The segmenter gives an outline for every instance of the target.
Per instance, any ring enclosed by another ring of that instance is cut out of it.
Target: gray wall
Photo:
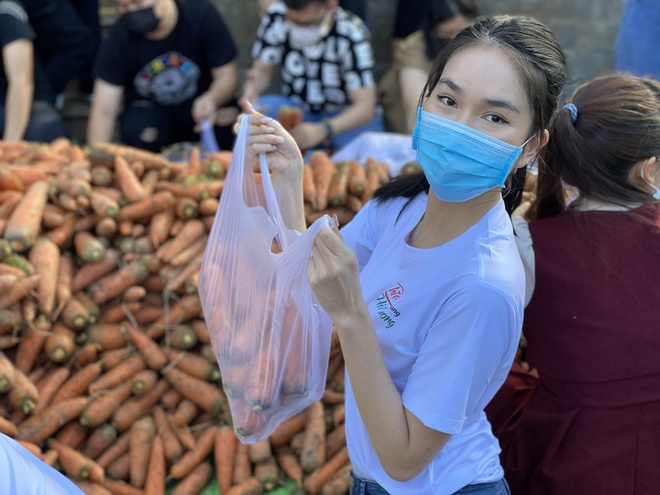
[[[481,14],[487,15],[504,14],[521,14],[533,16],[545,23],[554,31],[567,56],[569,67],[568,95],[578,85],[593,77],[613,70],[613,46],[624,0],[474,0]],[[250,48],[259,20],[256,13],[257,0],[212,0],[220,10],[238,46],[240,55],[239,61],[242,75],[251,62]],[[377,60],[376,77],[380,76],[386,69],[389,61],[390,41],[398,0],[367,0],[368,10],[367,14]]]

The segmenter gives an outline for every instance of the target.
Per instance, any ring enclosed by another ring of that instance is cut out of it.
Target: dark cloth
[[[423,19],[427,12],[431,0],[399,0],[398,2],[393,33],[394,38],[402,39],[413,33],[421,28]]]
[[[200,136],[194,132],[194,121],[188,105],[184,104],[179,106],[171,107],[160,106],[145,100],[135,101],[125,108],[120,120],[124,144],[157,152],[167,145],[177,142],[198,141]],[[232,130],[232,126],[214,126],[214,131],[218,145],[222,150],[232,150],[235,137]],[[148,128],[157,129],[157,138],[153,141],[144,141],[141,137],[141,133]],[[234,103],[236,107],[238,112],[238,105]]]
[[[365,22],[367,22],[366,9],[366,0],[339,0],[339,4],[343,9],[348,11],[356,15]]]
[[[72,3],[67,0],[23,0],[32,26],[36,33],[35,46],[35,52],[43,67],[44,73],[52,88],[51,100],[56,95],[64,90],[67,83],[90,67],[100,43],[100,29],[98,25],[98,1],[87,1],[88,4],[96,4],[96,26],[83,19]]]
[[[488,407],[487,414],[502,445],[502,462],[514,495],[585,495],[648,495],[657,493],[660,482],[660,361],[660,302],[658,287],[660,276],[660,210],[652,205],[628,212],[568,212],[530,224],[535,255],[536,281],[533,298],[526,310],[523,331],[528,343],[526,360],[541,374],[538,383],[519,369],[512,370],[508,380]]]
[[[16,0],[0,0],[0,50],[3,50],[10,43],[20,39],[34,40],[35,34],[29,23],[28,16],[21,3]],[[4,100],[8,88],[8,84],[3,62],[0,66],[0,94]]]
[[[28,125],[23,137],[27,140],[47,142],[61,136],[68,136],[69,134],[60,116],[52,105],[42,100],[42,96],[47,93],[47,86],[39,69],[38,61],[34,61],[34,93]],[[10,43],[20,39],[34,40],[35,35],[29,23],[27,14],[21,3],[15,0],[0,0],[0,50]],[[5,100],[8,88],[8,82],[4,68],[4,62],[0,66],[0,138],[3,134],[5,127]]]
[[[316,113],[342,110],[352,103],[350,93],[356,89],[375,86],[373,71],[374,59],[369,32],[362,20],[355,15],[339,7],[335,10],[333,26],[327,37],[315,45],[299,49],[291,47],[289,39],[289,29],[285,16],[287,11],[284,2],[277,2],[271,6],[262,18],[252,50],[253,57],[271,65],[280,65],[281,85],[281,94],[292,99],[296,104],[305,110]]]
[[[44,142],[49,142],[59,137],[71,137],[69,132],[57,110],[47,101],[36,100],[32,104],[28,125],[22,138],[29,141]],[[0,136],[4,134],[5,120],[5,107],[3,103],[0,103]]]
[[[234,60],[238,54],[231,36],[217,9],[206,0],[176,0],[179,16],[177,24],[171,34],[162,40],[150,40],[130,32],[124,19],[120,18],[102,45],[95,63],[94,75],[105,81],[124,88],[126,114],[121,117],[121,138],[126,144],[142,142],[135,133],[142,130],[141,123],[152,122],[156,107],[162,107],[171,110],[158,113],[176,122],[162,122],[158,126],[166,137],[165,141],[150,145],[143,143],[148,149],[194,138],[192,128],[194,124],[191,114],[193,100],[208,90],[212,81],[212,69],[219,68]],[[218,130],[221,138],[225,132]]]

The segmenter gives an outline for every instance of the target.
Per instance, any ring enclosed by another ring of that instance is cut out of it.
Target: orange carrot
[[[32,414],[36,414],[40,412],[50,405],[52,398],[62,385],[69,377],[71,373],[69,368],[65,367],[59,367],[54,370],[49,370],[36,384],[39,394],[39,402]]]
[[[188,295],[181,298],[152,325],[147,329],[146,334],[155,339],[162,337],[168,327],[188,322],[192,319],[198,317],[201,311],[201,301],[197,295]]]
[[[37,181],[31,185],[21,200],[16,206],[13,211],[4,230],[4,238],[8,240],[13,249],[20,252],[28,248],[34,241],[39,233],[41,223],[45,206],[48,198],[49,188],[49,184],[44,181]]]
[[[109,465],[122,455],[128,452],[131,432],[128,430],[123,433],[102,453],[96,458],[96,462],[105,469],[107,469]]]
[[[343,161],[337,164],[335,173],[328,188],[328,205],[332,207],[342,206],[346,203],[346,199],[348,191],[348,185],[350,169],[349,162]]]
[[[66,252],[60,258],[58,271],[56,279],[57,281],[55,291],[55,298],[61,308],[67,303],[72,296],[72,283],[74,271],[74,265],[70,253]]]
[[[115,411],[122,406],[122,403],[132,395],[132,386],[131,382],[127,381],[106,392],[91,400],[81,415],[79,420],[80,424],[86,427],[91,428],[95,427],[110,419]]]
[[[145,491],[135,487],[124,481],[107,478],[104,482],[103,487],[105,488],[114,495],[145,495]],[[160,493],[165,493],[164,491]]]
[[[232,484],[233,468],[233,462],[238,442],[238,439],[230,426],[225,425],[219,427],[215,437],[214,456],[216,475],[221,494],[226,494],[229,490]]]
[[[199,201],[199,214],[204,216],[206,215],[210,215],[212,216],[216,214],[219,204],[219,200],[215,198],[207,198]]]
[[[215,445],[215,438],[218,428],[217,426],[209,426],[203,431],[196,444],[195,449],[187,452],[174,464],[170,467],[170,474],[176,479],[181,479],[187,476],[205,459],[212,453]]]
[[[104,217],[99,220],[95,227],[95,232],[98,236],[103,237],[110,239],[114,237],[118,230],[118,226],[116,221],[112,218],[108,217]]]
[[[144,416],[131,425],[131,436],[129,450],[131,460],[130,471],[130,482],[134,487],[143,488],[147,475],[147,470],[153,441],[156,434],[156,424],[151,416]]]
[[[59,429],[64,425],[79,417],[81,413],[87,405],[89,399],[85,397],[78,397],[56,403],[22,421],[18,426],[18,431],[17,438],[36,443],[40,443],[50,437]]]
[[[151,217],[149,228],[149,237],[153,246],[157,248],[167,240],[169,236],[169,232],[173,222],[174,222],[174,214],[173,210],[169,209],[155,214]]]
[[[278,463],[283,472],[291,479],[296,482],[296,486],[302,486],[303,470],[297,457],[290,449],[280,449],[275,451],[275,456]]]
[[[100,319],[100,323],[118,323],[122,322],[126,320],[127,316],[132,314],[140,308],[140,302],[129,302],[131,303],[126,303],[115,305],[104,311],[103,315]]]
[[[119,211],[119,204],[113,199],[94,189],[90,194],[90,205],[93,211],[101,218],[106,217],[115,218]]]
[[[335,455],[340,449],[346,445],[345,426],[344,422],[329,433],[326,438],[325,453],[326,458],[329,458]]]
[[[95,482],[102,483],[105,478],[104,470],[100,466],[83,454],[64,444],[51,437],[47,443],[48,447],[57,451],[59,456],[59,461],[65,473],[69,476],[76,479],[88,479]]]
[[[160,400],[160,404],[165,410],[170,411],[174,410],[176,408],[183,398],[176,390],[171,388],[164,393]]]
[[[185,221],[186,220],[197,217],[199,213],[199,205],[197,201],[193,199],[185,197],[180,197],[176,199],[174,209],[175,216],[180,219]]]
[[[86,392],[89,385],[91,383],[102,373],[102,364],[99,362],[94,362],[89,364],[74,374],[63,384],[52,398],[51,403],[52,404],[68,399],[77,397]]]
[[[204,251],[208,242],[208,235],[203,235],[184,249],[171,259],[170,264],[174,266],[181,266],[189,263],[196,257],[204,253]]]
[[[356,213],[360,211],[363,205],[362,201],[359,197],[352,194],[348,194],[346,198],[346,206],[351,212]]]
[[[149,272],[144,263],[140,260],[136,260],[124,266],[117,271],[106,276],[90,285],[89,290],[92,299],[98,304],[102,304],[113,298],[118,296],[127,288],[140,282],[148,277]]]
[[[272,455],[272,450],[270,441],[267,439],[261,441],[250,444],[249,443],[248,450],[250,460],[253,464],[257,464],[265,461],[269,459]]]
[[[94,394],[102,390],[108,390],[128,380],[138,372],[146,368],[146,363],[140,355],[135,354],[129,357],[124,361],[102,375],[88,386],[88,393]]]
[[[380,175],[378,162],[374,158],[368,157],[366,164],[366,187],[361,195],[361,199],[363,203],[365,203],[370,200],[373,196],[374,191],[380,187]]]
[[[89,314],[87,310],[80,300],[74,297],[72,297],[65,305],[60,315],[62,322],[66,325],[77,331],[81,330],[88,326],[89,320]]]
[[[107,474],[110,478],[121,480],[128,480],[130,476],[130,469],[131,461],[130,452],[127,451],[116,459],[106,468]]]
[[[72,290],[76,292],[84,289],[93,282],[117,269],[120,259],[119,253],[115,250],[110,249],[106,249],[105,253],[102,259],[94,263],[86,263],[76,270],[72,283]]]
[[[236,486],[252,476],[252,466],[249,459],[248,446],[242,442],[238,442],[236,447],[233,465],[233,476],[232,481]]]
[[[164,376],[172,386],[184,397],[188,399],[204,410],[216,415],[223,410],[226,405],[227,400],[223,392],[217,387],[204,381],[194,377],[176,369],[170,369]]]
[[[68,360],[72,355],[76,347],[75,336],[72,329],[60,323],[56,323],[53,327],[52,331],[44,343],[44,350],[52,362],[61,363]]]
[[[139,179],[130,167],[125,158],[119,155],[115,155],[114,168],[115,166],[115,177],[120,188],[125,198],[131,203],[135,203],[144,199],[145,199],[146,195]]]
[[[173,348],[179,350],[189,350],[197,344],[197,338],[191,327],[184,325],[179,325],[171,329],[169,336],[169,345]]]
[[[18,439],[14,440],[19,444],[25,448],[30,452],[37,457],[39,457],[42,455],[42,451],[40,447],[34,443]]]
[[[87,439],[85,446],[82,450],[83,454],[93,459],[97,458],[102,453],[110,447],[117,438],[117,431],[109,423],[105,423],[100,425],[93,430]]]
[[[135,374],[131,379],[132,385],[133,394],[137,396],[141,396],[150,391],[151,391],[157,382],[159,377],[158,373],[153,370],[149,369],[145,369]]]
[[[145,172],[141,179],[141,183],[144,191],[147,196],[153,194],[156,185],[160,178],[157,170],[152,169]]]
[[[0,352],[0,393],[4,393],[10,390],[13,386],[15,382],[15,370],[14,366],[7,356],[4,353]]]
[[[162,495],[165,491],[166,469],[166,461],[163,442],[160,436],[156,436],[153,442],[150,455],[144,487],[144,495]]]
[[[184,224],[180,232],[174,237],[160,247],[157,252],[158,259],[168,262],[192,243],[201,237],[205,233],[206,229],[203,223],[197,219],[191,219]]]
[[[9,406],[13,409],[20,409],[26,414],[30,414],[35,408],[39,399],[38,391],[34,383],[20,370],[16,368],[14,370],[14,383],[8,394],[8,400]]]
[[[301,465],[305,472],[311,472],[323,465],[325,461],[325,451],[326,431],[324,406],[321,401],[316,401],[309,406],[306,411],[306,417],[305,434],[302,451],[300,457]]]
[[[321,488],[320,493],[322,495],[344,495],[350,491],[350,478],[351,464],[349,463],[340,468]]]
[[[4,418],[5,417],[0,416],[0,433],[8,436],[14,438],[17,434],[17,428],[15,424],[9,420]]]
[[[330,160],[326,152],[322,151],[314,151],[310,157],[310,166],[313,172],[317,195],[317,206],[319,210],[325,210],[328,204],[328,192],[330,184],[336,172],[336,166]]]
[[[24,191],[24,185],[19,178],[15,176],[11,173],[11,169],[5,164],[0,164],[0,190],[14,190],[20,192]]]
[[[343,447],[338,453],[304,479],[303,485],[306,492],[312,495],[316,495],[320,492],[321,488],[330,478],[334,474],[342,467],[349,462],[348,452],[346,447]]]
[[[0,218],[9,218],[9,217],[16,206],[21,200],[23,196],[22,192],[14,191],[5,191],[6,193],[4,199],[0,200]]]
[[[82,291],[77,291],[73,297],[82,304],[84,309],[87,314],[87,323],[91,325],[92,324],[96,324],[99,320],[101,312],[99,306],[88,296],[86,292]]]
[[[208,182],[200,182],[193,184],[187,184],[172,182],[158,182],[156,186],[157,190],[170,192],[177,197],[187,197],[199,201],[211,197],[219,197],[225,185],[225,181],[221,179]]]
[[[11,291],[3,293],[0,297],[0,310],[8,308],[28,295],[37,285],[40,279],[40,275],[35,274],[18,280],[15,283]]]
[[[77,368],[81,368],[97,360],[100,348],[97,344],[87,342],[83,346],[76,350],[72,359],[72,365]]]
[[[171,349],[166,354],[172,362],[176,362],[176,367],[192,376],[208,381],[218,381],[220,378],[220,372],[217,364],[211,362],[196,353],[186,352],[179,351],[175,349]]]
[[[75,234],[74,241],[75,251],[79,258],[86,262],[96,262],[101,260],[105,253],[105,246],[89,232],[82,231]]]
[[[114,324],[108,324],[102,323],[88,327],[85,332],[87,336],[87,342],[90,343],[98,344],[102,350],[106,351],[113,350],[117,350],[125,347],[128,342],[125,334],[125,330],[120,325]]]
[[[91,168],[91,181],[93,185],[98,186],[106,187],[111,185],[113,180],[113,175],[111,170],[106,166],[100,165],[96,165]]]
[[[171,415],[171,420],[174,426],[181,426],[190,424],[199,413],[199,409],[194,402],[184,398],[179,404],[175,413]]]
[[[367,186],[366,177],[366,171],[364,166],[358,161],[350,161],[349,167],[350,171],[348,183],[348,188],[349,192],[356,196],[360,196],[365,190]]]
[[[311,204],[312,207],[315,211],[318,208],[316,186],[314,182],[314,174],[312,170],[310,165],[305,164],[303,168],[303,175],[302,179],[303,187],[303,196],[305,201]]]
[[[136,285],[128,288],[123,292],[122,298],[124,302],[138,302],[142,300],[146,296],[147,292],[145,288],[141,286]]]
[[[201,491],[211,478],[212,474],[212,466],[207,462],[202,462],[176,486],[172,492],[172,495],[186,495],[198,493]]]
[[[241,482],[235,485],[228,491],[226,495],[263,495],[263,488],[261,482],[255,476],[250,476]]]
[[[153,417],[156,424],[157,425],[158,435],[162,442],[162,447],[165,459],[170,462],[175,462],[180,459],[183,453],[183,448],[175,434],[172,425],[164,411],[160,406],[154,406],[153,411]]]
[[[159,371],[168,363],[167,359],[162,348],[142,330],[134,328],[130,325],[126,325],[124,328],[149,367],[154,370]]]
[[[111,424],[119,431],[124,431],[129,428],[136,420],[148,413],[155,404],[157,404],[163,394],[169,387],[166,380],[159,380],[151,391],[140,397],[135,397],[128,400],[113,414]]]
[[[260,482],[265,491],[271,491],[276,488],[279,481],[279,468],[275,458],[271,455],[270,457],[254,466],[254,472],[255,476]]]
[[[168,191],[160,191],[142,200],[128,205],[121,208],[117,216],[119,222],[127,221],[146,220],[156,213],[161,212],[170,208],[174,205],[174,195]]]

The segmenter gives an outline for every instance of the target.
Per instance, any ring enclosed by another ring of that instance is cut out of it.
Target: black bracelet
[[[326,139],[331,139],[334,135],[334,133],[331,125],[330,124],[329,120],[325,119],[322,122],[326,131]]]

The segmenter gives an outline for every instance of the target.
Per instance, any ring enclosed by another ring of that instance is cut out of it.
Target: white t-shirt
[[[371,201],[342,231],[344,241],[357,255],[360,267],[363,296],[371,313],[386,365],[406,407],[428,427],[453,435],[441,452],[418,476],[407,482],[395,482],[383,470],[358,412],[349,377],[346,378],[346,437],[353,469],[359,477],[376,481],[391,494],[451,494],[468,484],[495,482],[504,476],[498,457],[500,449],[483,410],[505,380],[515,355],[522,328],[525,281],[522,264],[516,249],[512,228],[502,200],[465,233],[443,245],[432,249],[418,249],[407,244],[406,239],[425,211],[427,195],[421,194],[399,214],[407,199],[400,198],[381,204]]]
[[[83,495],[85,494],[63,475],[42,461],[12,439],[0,433],[0,493],[8,495]]]

